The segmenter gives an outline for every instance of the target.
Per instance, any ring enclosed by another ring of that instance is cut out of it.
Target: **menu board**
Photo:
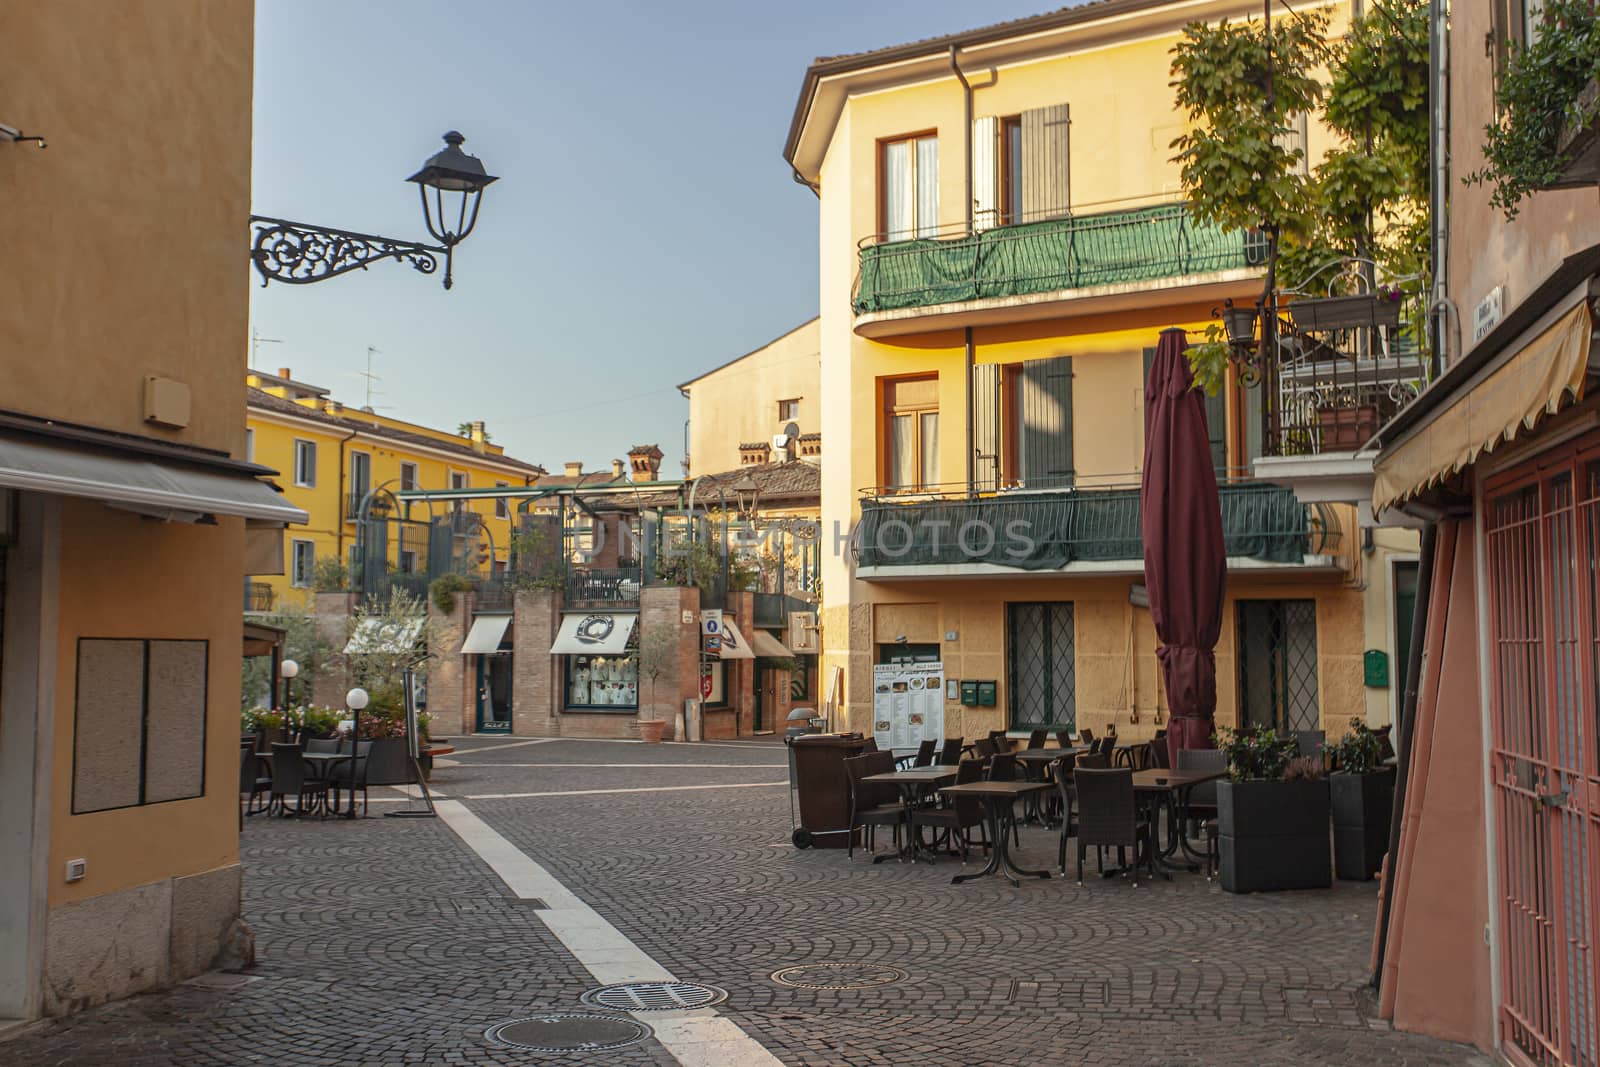
[[[923,740],[941,741],[944,736],[944,678],[942,662],[911,664],[879,664],[873,668],[874,698],[874,734],[879,750],[915,749]]]

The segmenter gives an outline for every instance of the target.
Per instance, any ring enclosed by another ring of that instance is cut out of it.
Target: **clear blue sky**
[[[262,288],[251,271],[253,326],[284,343],[260,345],[258,366],[283,367],[358,406],[364,397],[366,348],[376,346],[377,408],[401,418],[448,427],[479,418],[512,454],[552,469],[579,458],[592,470],[640,443],[660,443],[677,475],[687,406],[674,385],[770,340],[817,313],[816,200],[793,180],[780,153],[805,69],[813,58],[896,44],[1051,9],[1049,0],[998,0],[982,5],[945,0],[816,0],[802,4],[723,0],[617,3],[484,0],[468,5],[401,0],[257,0],[253,211],[262,214],[417,240],[426,238],[415,188],[403,182],[454,127],[501,181],[487,191],[478,228],[458,252],[454,291],[392,262],[312,286]]]

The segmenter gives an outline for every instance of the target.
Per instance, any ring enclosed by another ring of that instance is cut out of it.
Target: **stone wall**
[[[512,733],[521,736],[562,736],[563,719],[559,712],[563,701],[560,659],[549,652],[561,620],[558,594],[551,591],[524,590],[516,593],[513,604],[512,651]]]

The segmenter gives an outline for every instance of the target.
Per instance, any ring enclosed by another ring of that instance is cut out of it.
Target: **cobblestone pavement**
[[[1234,897],[1194,875],[1134,888],[1121,879],[1032,882],[1017,889],[996,878],[952,887],[960,863],[875,865],[839,850],[793,850],[781,745],[461,742],[454,764],[439,767],[434,783],[534,859],[680,979],[722,986],[730,996],[718,1010],[786,1063],[810,1065],[1164,1064],[1309,1064],[1416,1065],[1488,1063],[1470,1050],[1388,1030],[1362,993],[1376,902],[1374,886],[1341,884],[1326,892]],[[259,962],[246,985],[224,990],[185,985],[45,1024],[0,1045],[6,1067],[103,1062],[124,1065],[675,1064],[667,1050],[651,1039],[619,1050],[553,1055],[494,1047],[483,1035],[493,1023],[541,1012],[584,1010],[577,997],[597,983],[540,921],[441,821],[376,818],[363,821],[249,819],[244,835],[245,910],[258,938]],[[791,988],[771,980],[779,969],[813,962],[898,967],[903,980],[858,992]],[[1024,866],[1054,866],[1055,835],[1024,829]]]

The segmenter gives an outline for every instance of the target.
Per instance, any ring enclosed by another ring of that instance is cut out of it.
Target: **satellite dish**
[[[800,434],[799,428],[796,422],[791,421],[785,425],[783,432],[784,436],[789,439],[797,438]]]

